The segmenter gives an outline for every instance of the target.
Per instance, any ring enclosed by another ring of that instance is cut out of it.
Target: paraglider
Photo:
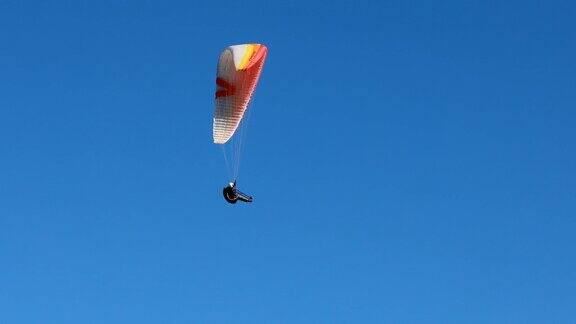
[[[252,202],[253,198],[239,191],[236,187],[236,182],[239,172],[240,158],[245,132],[246,120],[249,114],[248,108],[259,79],[267,54],[267,46],[260,44],[243,44],[226,47],[220,55],[217,68],[215,99],[215,106],[213,120],[213,142],[222,147],[227,168],[232,181],[222,190],[226,201],[230,203],[235,203],[239,200],[245,202]]]
[[[223,191],[223,195],[226,201],[230,203],[234,204],[239,200],[245,202],[252,202],[253,198],[252,197],[245,194],[236,189],[236,184],[235,182],[231,182],[228,186],[224,187]]]

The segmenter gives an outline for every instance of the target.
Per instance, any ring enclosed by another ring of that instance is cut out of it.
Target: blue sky
[[[576,193],[575,132],[576,110],[576,5],[570,1],[264,1],[0,1],[0,323],[568,323],[576,318]],[[221,188],[228,180],[221,152],[210,140],[216,60],[224,46],[246,42],[267,43],[270,52],[254,102],[239,184],[242,190],[255,196],[253,205],[229,205],[221,198]]]

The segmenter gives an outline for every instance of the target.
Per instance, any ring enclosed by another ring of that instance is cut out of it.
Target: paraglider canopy
[[[234,134],[238,128],[243,118],[259,79],[260,74],[267,55],[267,47],[260,44],[241,44],[227,47],[221,54],[218,62],[216,83],[217,87],[215,94],[215,108],[213,122],[213,139],[215,144],[225,144]]]

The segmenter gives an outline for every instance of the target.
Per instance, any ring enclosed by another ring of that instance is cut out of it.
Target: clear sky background
[[[0,323],[570,323],[576,318],[576,63],[576,4],[572,1],[187,1],[32,1],[0,0]],[[253,205],[228,205],[220,194],[228,178],[221,151],[211,141],[215,71],[218,55],[226,45],[258,41],[269,46],[269,55],[254,102],[239,183],[242,190],[255,196]]]

